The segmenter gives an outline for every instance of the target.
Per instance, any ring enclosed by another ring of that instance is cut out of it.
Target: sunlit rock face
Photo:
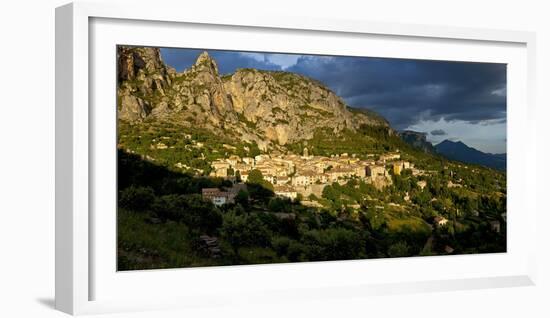
[[[256,142],[260,147],[265,149],[312,138],[315,129],[320,127],[327,128],[337,133],[345,129],[355,130],[362,125],[376,125],[386,127],[391,131],[387,122],[379,117],[358,111],[351,111],[344,101],[320,82],[294,73],[248,69],[238,69],[234,74],[220,75],[216,61],[206,52],[201,53],[192,67],[180,73],[165,65],[161,58],[159,48],[146,48],[120,47],[118,51],[118,115],[121,120],[132,122],[140,122],[146,120],[163,120],[182,125],[195,125],[220,133],[228,132],[247,142]]]

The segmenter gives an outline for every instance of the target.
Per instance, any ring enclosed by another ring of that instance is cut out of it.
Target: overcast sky
[[[498,153],[506,152],[506,64],[453,62],[360,57],[320,56],[288,54],[257,53],[208,50],[209,54],[216,59],[221,74],[232,73],[238,68],[255,68],[267,70],[282,70],[299,73],[323,82],[351,106],[371,109],[385,117],[395,129],[402,130],[408,129],[427,133],[428,140],[435,144],[445,139],[460,140],[468,145],[485,152]],[[203,50],[187,49],[161,49],[162,57],[167,64],[181,71],[191,66]]]

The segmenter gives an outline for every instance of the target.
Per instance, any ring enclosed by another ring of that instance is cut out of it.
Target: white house
[[[297,193],[295,189],[289,186],[285,185],[278,185],[274,187],[274,192],[277,196],[284,197],[288,198],[293,200],[297,198]]]

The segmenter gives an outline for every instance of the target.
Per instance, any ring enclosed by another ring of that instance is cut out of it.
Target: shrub
[[[119,195],[119,206],[126,209],[136,211],[142,211],[146,210],[150,208],[155,199],[155,195],[154,190],[150,187],[141,187],[131,186],[121,191]]]
[[[273,248],[274,249],[278,256],[282,256],[287,255],[289,246],[290,246],[291,240],[287,237],[277,237],[273,238],[271,243]]]
[[[166,195],[161,197],[156,200],[153,206],[154,212],[161,218],[184,223],[191,228],[208,233],[213,233],[222,225],[222,217],[220,212],[211,202],[203,201],[200,195],[192,194],[194,195]]]
[[[340,228],[330,228],[325,230],[311,230],[304,233],[302,241],[305,246],[305,252],[309,260],[331,260],[354,259],[360,257],[364,252],[364,239],[357,233],[351,230]]]
[[[291,203],[289,199],[285,199],[277,197],[275,197],[270,199],[268,205],[268,209],[273,212],[278,212],[289,211],[290,209],[290,205]]]
[[[402,257],[407,256],[409,252],[409,248],[407,243],[402,241],[393,244],[389,246],[388,251],[388,256],[391,257]]]
[[[239,215],[234,211],[230,211],[223,216],[223,223],[221,231],[221,234],[224,240],[228,242],[232,247],[236,255],[238,255],[238,248],[246,246],[267,246],[271,243],[270,234],[267,228],[256,215],[251,215],[245,214]]]

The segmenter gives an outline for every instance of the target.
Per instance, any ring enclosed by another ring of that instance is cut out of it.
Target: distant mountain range
[[[481,165],[505,171],[506,169],[506,154],[495,154],[485,153],[468,146],[460,141],[455,141],[445,140],[435,146],[436,152],[452,160],[462,161],[463,162]]]
[[[447,158],[452,160],[461,161],[467,163],[476,164],[504,171],[506,170],[506,153],[498,154],[485,153],[467,145],[460,141],[445,140],[435,146],[425,138],[427,133],[408,130],[397,132],[403,141],[417,149],[421,150],[426,153],[436,153],[442,155]]]

